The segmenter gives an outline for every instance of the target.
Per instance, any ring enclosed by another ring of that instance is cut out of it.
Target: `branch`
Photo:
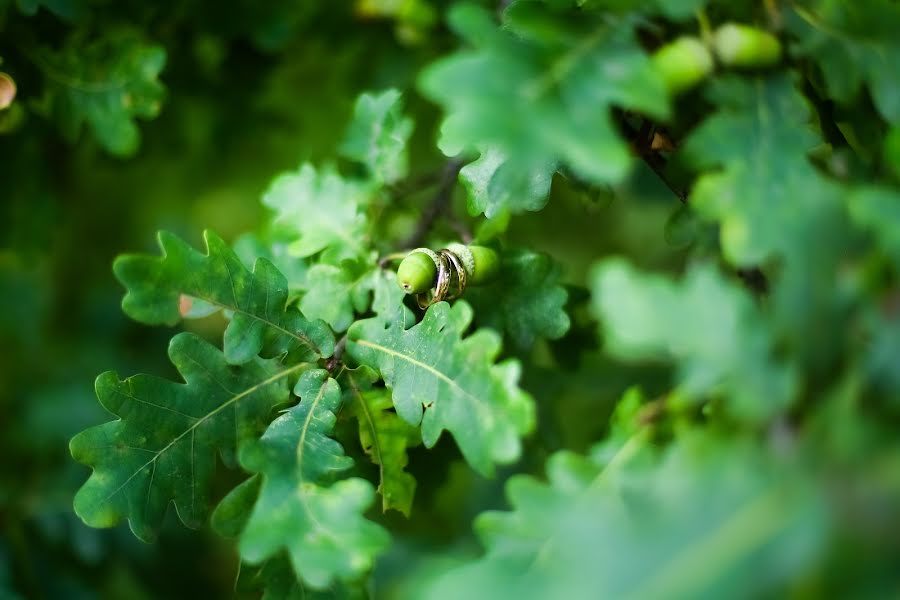
[[[658,153],[652,149],[653,134],[655,129],[649,120],[645,120],[640,130],[635,129],[628,123],[623,114],[617,113],[616,118],[619,126],[626,138],[632,142],[632,146],[637,154],[657,176],[664,185],[683,203],[687,203],[688,190],[679,188],[669,179],[665,172],[666,159]]]
[[[336,344],[332,356],[328,358],[325,364],[325,368],[330,372],[333,373],[338,366],[342,364],[342,357],[345,350],[348,339],[346,332]]]
[[[437,191],[431,202],[424,209],[413,233],[401,246],[405,248],[415,248],[421,245],[437,218],[447,210],[451,202],[459,171],[466,162],[461,158],[455,157],[447,161],[442,172]]]

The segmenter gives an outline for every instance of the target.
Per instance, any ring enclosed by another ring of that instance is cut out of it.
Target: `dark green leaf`
[[[297,360],[308,361],[330,356],[334,347],[334,336],[323,321],[307,321],[296,308],[287,305],[288,289],[284,276],[266,259],[258,259],[252,272],[245,268],[235,253],[214,233],[207,231],[205,235],[208,253],[201,254],[172,234],[161,232],[158,240],[164,256],[128,255],[119,257],[114,264],[115,274],[128,290],[122,304],[127,315],[143,323],[174,325],[183,317],[202,316],[221,309],[234,313],[224,336],[225,355],[230,363],[242,363],[254,358],[266,345],[271,353],[290,352]]]
[[[102,146],[113,155],[128,156],[136,152],[140,142],[140,135],[135,118],[151,119],[159,114],[165,88],[157,79],[165,64],[166,52],[161,46],[149,45],[133,32],[116,30],[92,40],[74,35],[60,51],[40,50],[35,56],[46,77],[50,108],[64,133],[74,141],[85,122]]]
[[[380,480],[378,491],[382,497],[383,510],[395,509],[409,517],[416,485],[416,479],[404,470],[408,461],[407,448],[421,442],[418,430],[404,421],[392,410],[391,393],[387,388],[375,386],[380,379],[374,371],[367,367],[345,370],[339,379],[344,395],[343,405],[358,422],[360,441],[364,450],[379,468]]]
[[[490,285],[470,288],[466,293],[466,297],[471,303],[480,324],[492,327],[508,335],[514,346],[521,350],[530,350],[537,338],[558,339],[568,331],[571,322],[565,310],[568,295],[565,289],[559,284],[560,268],[549,256],[534,252],[519,250],[502,253],[501,271],[496,282]]]
[[[328,437],[335,423],[335,413],[341,405],[341,387],[323,370],[310,370],[302,375],[294,390],[302,401],[273,422],[260,440],[241,449],[240,462],[247,470],[262,475],[262,487],[250,517],[240,537],[239,548],[243,559],[257,565],[286,549],[294,570],[304,582],[317,589],[324,589],[334,580],[354,580],[371,568],[375,556],[387,546],[389,539],[386,530],[362,517],[375,495],[370,483],[358,478],[334,480],[353,464],[339,443]]]
[[[272,408],[288,399],[287,378],[303,365],[285,367],[274,361],[252,360],[240,366],[229,366],[220,351],[192,334],[182,333],[173,338],[169,350],[170,359],[186,382],[178,383],[146,375],[137,375],[122,381],[112,371],[99,376],[96,383],[97,396],[103,407],[119,419],[89,429],[75,436],[70,443],[71,455],[78,461],[91,467],[94,472],[75,497],[75,512],[88,524],[95,527],[110,527],[127,518],[132,530],[139,539],[150,540],[155,536],[169,503],[173,502],[181,520],[190,527],[199,527],[205,522],[209,509],[217,453],[232,461],[239,445],[254,437],[263,429]]]

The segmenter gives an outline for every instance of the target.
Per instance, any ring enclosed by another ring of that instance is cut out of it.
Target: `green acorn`
[[[438,255],[430,249],[420,248],[409,253],[400,264],[397,271],[399,284],[407,294],[425,293],[434,286],[437,275]],[[495,250],[482,246],[466,246],[462,244],[450,244],[447,249],[458,256],[466,271],[469,285],[478,285],[494,280],[499,270],[499,258]]]
[[[411,252],[400,264],[397,271],[398,281],[403,290],[408,294],[423,293],[430,289],[434,284],[437,273],[437,255],[429,250],[419,249]]]
[[[772,66],[780,61],[782,52],[781,43],[776,37],[765,31],[747,25],[732,23],[728,23],[721,26],[713,33],[713,47],[717,57],[722,64],[732,67],[757,68]]]
[[[678,94],[696,85],[712,72],[714,65],[713,59],[709,51],[702,41],[696,37],[684,36],[658,49],[651,58],[653,66],[662,78],[670,94]]]

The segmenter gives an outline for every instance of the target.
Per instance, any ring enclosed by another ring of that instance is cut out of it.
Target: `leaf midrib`
[[[193,432],[201,425],[225,409],[242,399],[306,366],[306,363],[299,363],[277,373],[266,379],[236,394],[220,405],[202,417],[197,418],[197,420],[160,450],[154,452],[154,456],[137,468],[127,479],[108,495],[97,503],[102,504],[107,502],[126,487],[130,482],[148,466],[155,463],[161,456],[187,435]],[[148,502],[152,487],[152,479],[151,484],[148,488]]]
[[[428,364],[421,361],[413,357],[391,349],[376,343],[361,339],[355,341],[356,344],[373,349],[403,360],[428,372],[446,383],[461,394],[476,402],[479,401],[473,395],[463,388],[447,375]]]

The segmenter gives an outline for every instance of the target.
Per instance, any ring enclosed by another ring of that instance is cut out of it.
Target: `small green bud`
[[[669,92],[674,95],[682,92],[696,85],[711,73],[714,66],[713,59],[708,49],[699,38],[685,36],[681,37],[657,50],[651,58],[653,66],[661,76]]]
[[[721,25],[715,32],[713,38],[713,46],[717,57],[722,64],[733,67],[758,68],[772,66],[780,61],[782,50],[779,40],[770,33],[747,25],[732,23]]]
[[[477,285],[489,282],[495,278],[499,271],[500,267],[500,260],[498,254],[492,249],[485,246],[468,246],[473,257],[474,267],[474,271],[470,275],[469,284],[473,285]]]
[[[422,251],[413,251],[400,263],[397,273],[399,284],[407,294],[423,293],[427,291],[434,285],[437,274],[437,268],[433,258],[428,254]]]

